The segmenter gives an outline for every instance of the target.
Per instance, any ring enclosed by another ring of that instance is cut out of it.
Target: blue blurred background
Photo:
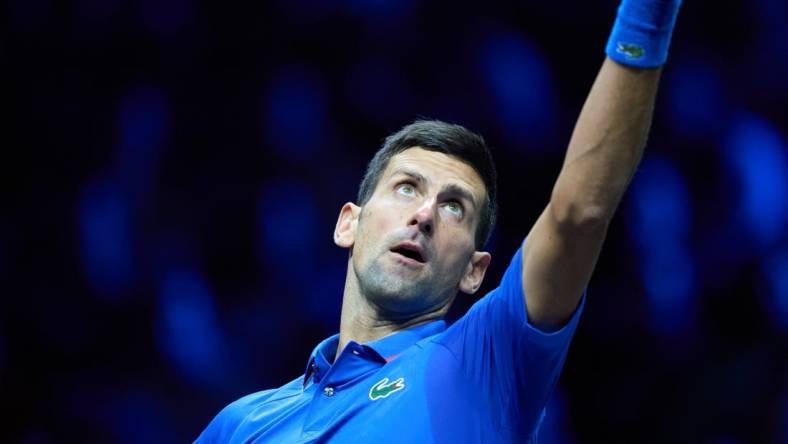
[[[192,1],[10,0],[2,10],[3,98],[7,108],[4,170],[9,183],[0,214],[0,385],[1,441],[28,443],[83,442],[183,442],[193,440],[221,407],[247,393],[279,385],[301,374],[313,345],[337,331],[346,253],[333,245],[332,231],[341,204],[353,199],[365,165],[385,136],[420,116],[456,121],[482,133],[494,147],[500,173],[501,220],[489,246],[495,258],[482,294],[491,289],[550,195],[575,120],[600,64],[617,3],[613,0],[546,2],[507,1],[467,2],[398,0],[273,1],[230,5]],[[742,0],[684,4],[662,85],[647,153],[617,216],[589,291],[589,300],[543,429],[543,443],[662,442],[735,443],[788,443],[788,68],[788,8],[784,0]],[[475,299],[459,299],[450,317],[460,316]]]

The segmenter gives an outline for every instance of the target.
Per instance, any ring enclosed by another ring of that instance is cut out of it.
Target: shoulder
[[[273,389],[261,391],[247,395],[231,403],[222,409],[213,419],[200,435],[195,442],[196,443],[229,442],[233,434],[250,413],[276,390]]]
[[[231,403],[221,410],[215,419],[221,419],[232,422],[239,422],[258,406],[271,396],[278,389],[268,389],[247,395]]]
[[[253,413],[256,409],[270,400],[275,397],[286,396],[295,389],[296,383],[301,383],[299,378],[279,388],[264,390],[247,395],[231,403],[222,409],[212,420],[196,441],[198,443],[221,442],[229,442],[235,432],[248,416]]]

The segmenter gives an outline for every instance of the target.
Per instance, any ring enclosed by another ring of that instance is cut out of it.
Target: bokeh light
[[[733,123],[726,138],[727,150],[726,154],[729,165],[738,180],[740,191],[738,198],[738,215],[756,243],[763,245],[771,245],[785,236],[788,231],[788,149],[777,131],[768,121],[754,114],[742,113]]]
[[[171,129],[170,106],[164,92],[144,84],[129,91],[118,104],[116,122],[117,130],[116,134],[117,142],[116,173],[127,191],[136,193],[143,193],[150,189],[157,176]]]
[[[765,277],[768,289],[760,294],[766,313],[773,324],[784,333],[788,333],[788,249],[783,249],[778,252],[764,261],[763,273]]]
[[[265,130],[270,146],[285,158],[297,161],[304,161],[317,152],[325,141],[327,130],[327,99],[324,85],[319,73],[304,66],[287,66],[276,73],[268,86],[266,101]]]
[[[479,64],[486,88],[493,97],[496,107],[496,117],[500,122],[513,145],[538,146],[550,137],[556,121],[556,96],[550,71],[544,58],[536,47],[523,36],[513,31],[503,31],[489,36],[485,42],[480,57]]]
[[[79,207],[79,231],[82,261],[87,276],[96,294],[102,297],[117,298],[126,295],[134,280],[134,248],[132,211],[130,205],[121,188],[113,182],[99,179],[86,186]]]
[[[725,92],[719,72],[713,64],[698,58],[694,57],[690,60],[679,59],[679,63],[673,64],[667,75],[668,82],[664,91],[670,106],[666,116],[671,121],[671,127],[686,137],[694,139],[702,138],[711,136],[723,128],[727,121],[725,102]]]
[[[315,261],[314,252],[318,233],[321,228],[318,224],[319,218],[314,193],[301,184],[294,182],[272,183],[264,189],[259,201],[257,213],[260,235],[258,254],[266,267],[270,267],[293,281],[298,282],[307,277],[313,269]],[[326,235],[332,232],[325,229]]]
[[[181,375],[185,377],[197,387],[202,387],[220,384],[223,378],[227,377],[230,370],[228,366],[230,359],[226,352],[227,348],[216,310],[215,298],[202,277],[194,271],[175,269],[165,274],[160,284],[159,297],[158,341],[162,350]]]
[[[681,174],[668,160],[654,156],[647,156],[632,184],[632,195],[630,211],[630,236],[637,247],[641,262],[641,274],[649,305],[650,323],[657,331],[664,333],[676,333],[686,328],[693,320],[694,303],[695,267],[687,243],[692,227],[692,209],[685,181]]]

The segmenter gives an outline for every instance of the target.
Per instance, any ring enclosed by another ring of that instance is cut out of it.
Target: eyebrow
[[[418,182],[423,183],[427,181],[425,177],[421,174],[413,170],[405,168],[399,168],[392,173],[391,177],[399,175],[405,175],[410,177]]]
[[[457,184],[447,184],[440,192],[440,194],[450,194],[455,195],[469,202],[472,207],[476,208],[477,204],[474,199],[472,193],[464,187]],[[420,173],[414,170],[406,168],[400,168],[392,172],[391,178],[400,175],[405,175],[420,183],[426,183],[427,179]]]
[[[469,202],[472,207],[476,208],[476,203],[471,193],[467,189],[456,184],[449,184],[441,190],[441,194],[445,193],[455,195]]]

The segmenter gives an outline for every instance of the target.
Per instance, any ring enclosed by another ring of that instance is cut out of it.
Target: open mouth
[[[405,257],[416,261],[420,263],[424,263],[427,262],[417,247],[406,245],[402,245],[390,250],[393,252],[401,255]]]

